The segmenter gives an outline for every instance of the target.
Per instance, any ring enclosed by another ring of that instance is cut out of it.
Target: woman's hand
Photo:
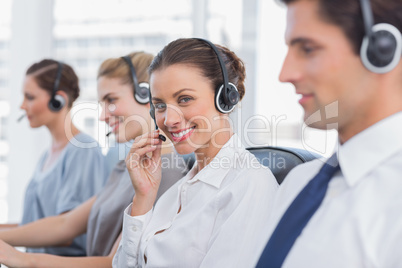
[[[142,215],[151,210],[155,201],[161,178],[161,146],[162,142],[158,139],[159,134],[158,130],[137,137],[135,140],[126,159],[126,165],[135,191],[135,195],[133,201],[132,211],[131,215],[134,216]]]
[[[26,267],[30,266],[27,263],[26,256],[27,258],[26,254],[17,250],[13,247],[1,240],[0,241],[0,263],[5,265],[11,268],[12,267]]]

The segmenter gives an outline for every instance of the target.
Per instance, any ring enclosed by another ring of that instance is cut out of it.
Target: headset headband
[[[129,67],[132,79],[133,79],[134,86],[134,90],[136,90],[138,89],[138,85],[139,85],[135,69],[133,65],[130,57],[128,56],[122,56],[124,57],[120,57],[122,58],[126,61]]]
[[[58,66],[56,77],[56,79],[54,83],[52,94],[52,96],[55,96],[57,91],[59,90],[59,86],[61,78],[63,65],[61,62],[57,62]]]
[[[362,11],[363,18],[365,29],[366,35],[370,37],[372,36],[372,28],[374,23],[373,16],[371,8],[371,4],[369,0],[360,0],[361,7]]]
[[[228,87],[228,83],[229,84],[227,71],[223,60],[221,56],[220,57],[220,53],[214,44],[208,40],[200,38],[194,38],[194,39],[203,41],[204,42],[210,46],[216,55],[218,59],[221,69],[223,77],[224,86],[225,92]]]

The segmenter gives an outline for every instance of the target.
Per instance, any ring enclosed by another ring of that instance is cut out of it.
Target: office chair
[[[277,180],[278,184],[281,184],[286,176],[294,167],[298,165],[321,157],[319,154],[309,151],[301,149],[288,147],[259,146],[261,147],[251,147],[247,148],[250,152],[254,154],[261,164],[270,168],[273,174]]]
[[[277,181],[280,185],[284,179],[291,169],[298,165],[321,157],[319,154],[309,151],[301,149],[288,147],[259,146],[261,147],[250,147],[246,149],[254,154],[261,164],[270,168]],[[186,165],[187,165],[188,169],[191,169],[195,161],[195,157],[194,153],[186,155],[182,155]]]

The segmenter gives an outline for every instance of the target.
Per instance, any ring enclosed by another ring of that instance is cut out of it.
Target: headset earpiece
[[[222,113],[228,113],[232,111],[235,107],[235,105],[239,102],[240,98],[240,96],[237,89],[235,85],[231,83],[228,83],[228,87],[224,90],[224,85],[221,86],[215,95],[215,105],[217,109],[218,110]]]
[[[136,101],[140,103],[141,104],[145,104],[149,102],[150,102],[149,92],[150,92],[149,84],[145,82],[141,82],[143,83],[139,83],[137,89],[139,90],[135,90],[134,94]]]
[[[390,71],[397,66],[400,60],[402,52],[402,35],[396,27],[390,24],[385,23],[381,23],[373,25],[373,17],[370,2],[370,0],[361,0],[361,8],[362,10],[366,33],[361,46],[360,54],[363,65],[370,71],[376,73],[385,73]]]
[[[51,111],[56,112],[60,111],[65,105],[66,104],[66,100],[61,96],[62,95],[56,94],[59,90],[59,86],[62,74],[63,65],[61,62],[57,62],[58,66],[58,68],[56,76],[51,97],[48,103],[48,106]]]
[[[120,57],[125,60],[125,61],[129,67],[134,86],[133,89],[133,94],[136,101],[141,104],[146,104],[151,101],[150,100],[150,90],[149,83],[145,82],[143,82],[139,83],[137,78],[135,69],[129,56]]]
[[[240,99],[240,95],[239,95],[237,87],[232,83],[228,82],[228,76],[226,67],[223,60],[220,55],[219,51],[213,43],[207,40],[199,38],[194,38],[194,39],[202,41],[210,46],[216,55],[218,59],[221,69],[224,83],[221,86],[215,90],[215,106],[218,111],[222,113],[229,113],[233,110]]]
[[[59,111],[65,106],[66,102],[66,101],[61,95],[57,94],[55,96],[51,98],[48,104],[49,109],[55,112],[57,112]]]
[[[401,35],[397,28],[389,24],[381,23],[373,26],[372,34],[370,37],[365,35],[362,45],[360,54],[363,63],[366,68],[371,71],[377,73],[385,73],[391,71],[399,62],[401,55],[402,44]]]

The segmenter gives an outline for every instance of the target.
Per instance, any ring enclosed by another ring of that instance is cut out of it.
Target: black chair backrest
[[[188,171],[192,168],[194,164],[196,159],[195,158],[195,153],[189,153],[191,154],[181,155],[187,167]]]
[[[247,148],[250,152],[254,154],[261,164],[270,168],[273,174],[277,180],[278,184],[282,183],[286,176],[294,167],[298,165],[315,159],[321,157],[319,154],[309,151],[302,149],[287,147],[260,146],[262,147],[253,147]]]

